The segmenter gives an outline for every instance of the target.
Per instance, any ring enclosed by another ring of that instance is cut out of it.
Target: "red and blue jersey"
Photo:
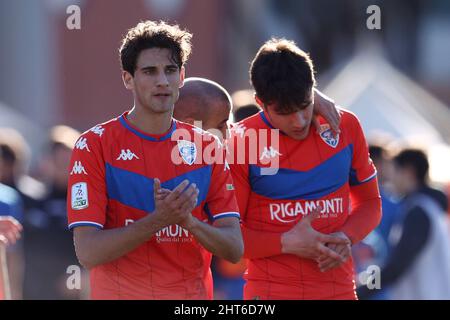
[[[204,155],[207,148],[212,145],[217,147],[218,152],[223,152],[213,136],[193,126],[174,120],[168,132],[158,136],[146,134],[127,121],[127,112],[121,116],[93,128],[81,135],[75,146],[71,161],[68,194],[68,220],[70,230],[79,226],[94,226],[101,229],[109,229],[123,227],[151,213],[154,209],[153,186],[154,178],[159,178],[163,188],[172,190],[185,179],[197,185],[199,192],[197,205],[192,214],[202,221],[211,223],[215,220],[225,217],[239,217],[238,209],[233,189],[231,174],[226,163],[208,161]],[[160,230],[146,242],[127,254],[111,262],[94,267],[91,271],[91,295],[93,299],[212,299],[212,280],[210,268],[211,254],[186,230],[177,225],[171,225]]]
[[[339,231],[351,213],[350,195],[352,187],[372,181],[376,176],[376,170],[369,156],[367,144],[358,120],[354,114],[342,110],[341,133],[336,137],[332,135],[328,125],[320,118],[322,128],[318,133],[312,125],[309,134],[304,140],[295,140],[273,128],[263,111],[240,122],[235,128],[229,141],[231,169],[240,210],[243,229],[259,231],[279,235],[289,230],[319,205],[322,209],[319,218],[315,219],[312,225],[315,230],[327,234]],[[246,275],[247,282],[244,293],[245,299],[316,299],[339,298],[350,299],[355,298],[353,264],[350,258],[342,266],[323,273],[319,269],[315,261],[279,252],[274,255],[250,258]],[[245,246],[270,246],[269,238],[253,239],[256,243],[245,243]],[[239,152],[245,149],[245,156],[239,160]],[[279,134],[278,139],[273,139],[275,134]]]

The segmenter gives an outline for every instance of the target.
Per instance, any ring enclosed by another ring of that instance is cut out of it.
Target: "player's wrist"
[[[193,232],[198,226],[199,220],[190,214],[186,219],[184,219],[180,225],[185,229],[191,232]]]
[[[144,218],[137,221],[142,223],[143,228],[146,232],[150,232],[151,234],[160,230],[168,225],[165,221],[164,216],[156,209]]]

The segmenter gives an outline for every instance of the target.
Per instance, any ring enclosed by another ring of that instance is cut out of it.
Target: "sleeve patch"
[[[79,210],[87,208],[89,206],[88,195],[88,191],[86,182],[79,182],[74,184],[73,184],[71,188],[71,206],[73,210]]]

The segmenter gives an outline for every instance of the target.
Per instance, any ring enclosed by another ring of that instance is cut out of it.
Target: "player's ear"
[[[183,65],[180,70],[180,83],[179,88],[183,87],[184,86],[185,74],[185,68]]]
[[[132,75],[127,71],[122,71],[122,78],[124,85],[126,88],[126,89],[130,90],[134,89],[134,80]]]

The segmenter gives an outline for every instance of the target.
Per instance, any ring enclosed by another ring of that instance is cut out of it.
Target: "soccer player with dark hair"
[[[212,281],[210,264],[212,253],[235,263],[242,257],[243,245],[239,224],[239,215],[230,172],[225,164],[204,157],[202,150],[210,146],[223,154],[223,149],[213,136],[197,128],[173,119],[172,112],[184,79],[184,65],[191,51],[190,40],[192,35],[178,26],[146,21],[129,30],[120,49],[124,86],[133,92],[134,107],[120,116],[93,128],[82,135],[77,142],[71,161],[68,197],[69,228],[73,229],[76,252],[80,262],[91,271],[91,294],[93,299],[212,299]],[[180,139],[179,132],[188,133]]]
[[[230,149],[231,168],[241,215],[245,248],[244,257],[249,259],[244,295],[245,299],[356,299],[353,266],[349,247],[361,240],[378,225],[381,215],[381,206],[376,177],[376,171],[369,157],[367,145],[362,129],[355,115],[342,109],[339,134],[334,135],[322,117],[315,116],[313,112],[315,79],[313,65],[308,55],[290,41],[283,39],[272,39],[261,47],[252,62],[250,69],[251,81],[256,93],[256,100],[263,110],[259,113],[239,123],[246,129],[238,134],[232,134]],[[259,133],[264,131],[270,136],[266,139],[258,138],[258,157],[252,163],[251,152],[252,144],[247,143],[255,131]],[[244,163],[239,163],[238,154],[243,145],[247,152]],[[271,138],[279,132],[279,141],[274,145]],[[311,125],[314,121],[319,122],[319,130],[314,130]]]

